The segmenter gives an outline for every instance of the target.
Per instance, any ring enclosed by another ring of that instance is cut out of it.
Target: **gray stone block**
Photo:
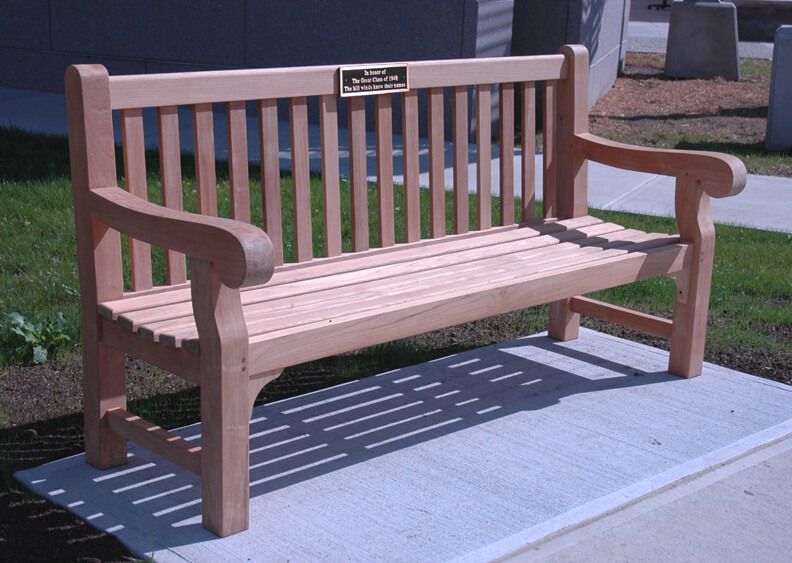
[[[710,78],[721,76],[731,80],[740,80],[738,46],[737,13],[734,4],[717,0],[678,0],[673,2],[670,17],[666,58],[665,74],[670,77],[679,78]]]
[[[245,23],[244,0],[194,0],[190,2],[162,2],[158,0],[136,0],[132,2],[108,2],[100,0],[84,0],[80,2],[52,2],[52,50],[97,55],[232,66],[243,66],[245,55],[244,35]]]
[[[774,45],[766,141],[766,148],[771,151],[784,150],[792,148],[792,25],[785,25],[778,28],[776,32]]]
[[[23,47],[39,49],[49,49],[49,23],[48,0],[4,0],[0,14],[0,47]]]

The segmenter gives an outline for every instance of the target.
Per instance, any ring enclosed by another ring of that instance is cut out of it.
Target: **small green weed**
[[[5,313],[0,326],[0,365],[11,363],[27,363],[40,364],[46,362],[54,352],[71,342],[68,332],[69,328],[65,318],[60,312],[53,321],[35,323],[27,319],[18,312]]]

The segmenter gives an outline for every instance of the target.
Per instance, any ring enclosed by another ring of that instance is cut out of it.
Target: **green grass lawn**
[[[0,259],[0,313],[18,312],[29,320],[47,324],[62,314],[66,322],[65,331],[74,343],[79,342],[78,288],[70,185],[64,139],[0,129],[0,239],[3,249]],[[726,226],[718,226],[708,351],[713,357],[736,350],[778,354],[790,360],[792,345],[788,337],[792,323],[792,237],[786,234]],[[665,316],[671,316],[674,289],[672,280],[655,279],[603,292],[601,297],[609,301]],[[594,214],[623,225],[648,231],[675,232],[674,219],[591,210]],[[322,244],[321,191],[319,178],[312,180],[315,213],[313,217],[315,254],[321,254]],[[184,190],[186,209],[195,209],[195,182],[190,178],[192,159],[186,156],[184,160],[185,177]],[[514,331],[540,329],[544,318],[534,310],[519,315]],[[255,168],[251,167],[251,198],[254,216],[260,224],[261,210],[260,186]],[[219,167],[221,214],[228,214],[228,181],[225,166]],[[164,281],[164,259],[161,250],[154,253],[155,275],[160,283]],[[375,348],[383,356],[404,357],[404,347],[387,345]],[[284,177],[282,184],[283,207],[288,210],[291,197],[290,178]],[[481,335],[453,342],[459,348],[481,345]],[[289,232],[290,216],[284,215],[287,260],[292,252]],[[423,224],[428,225],[428,192],[422,189]],[[159,181],[152,175],[150,182],[151,200],[158,201]],[[370,186],[372,226],[376,215],[376,189]],[[342,181],[342,206],[348,210],[348,185]],[[451,232],[452,203],[451,194],[447,194],[448,231]],[[403,206],[403,191],[396,187],[396,209]],[[471,197],[471,226],[476,226],[475,203]],[[498,200],[493,201],[494,222],[498,222]],[[152,153],[150,171],[156,172],[156,159]],[[344,215],[345,235],[349,228],[349,217]],[[397,237],[403,238],[401,224],[397,223]],[[377,238],[372,229],[371,244],[377,246]]]

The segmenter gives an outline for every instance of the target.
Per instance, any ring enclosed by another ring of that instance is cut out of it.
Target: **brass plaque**
[[[344,67],[340,67],[340,82],[339,91],[341,97],[346,97],[372,95],[387,93],[403,92],[409,90],[408,77],[408,65],[403,65]]]

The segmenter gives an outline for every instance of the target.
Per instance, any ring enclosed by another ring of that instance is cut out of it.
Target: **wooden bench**
[[[109,77],[101,65],[72,66],[66,73],[71,160],[82,306],[86,454],[89,463],[102,469],[126,463],[128,438],[201,476],[203,525],[223,537],[248,527],[248,422],[255,395],[287,366],[518,309],[549,303],[549,335],[561,340],[576,338],[580,314],[591,315],[671,339],[670,372],[688,378],[702,371],[715,233],[708,209],[709,198],[737,194],[746,182],[744,165],[730,155],[630,147],[588,134],[588,52],[581,46],[564,46],[558,55],[516,58],[409,62],[409,92],[375,95],[377,178],[376,248],[370,248],[366,153],[365,97],[346,98],[350,137],[351,252],[343,252],[339,167],[338,66]],[[587,216],[587,160],[629,169],[675,176],[678,235],[645,233]],[[140,357],[201,386],[202,439],[199,447],[126,412],[124,354]],[[673,322],[591,300],[582,294],[657,276],[672,276],[678,288]],[[231,218],[218,218],[213,119],[213,104],[225,104],[228,133]],[[198,212],[183,212],[178,106],[192,107]],[[251,224],[247,113],[254,106],[259,124],[264,231]],[[156,108],[163,205],[148,202],[142,108]],[[322,209],[310,209],[308,98],[315,97],[321,126]],[[289,105],[294,208],[282,210],[278,133],[278,102]],[[453,233],[446,233],[444,169],[444,90],[450,93],[454,183]],[[428,105],[429,218],[421,224],[419,173],[419,106]],[[492,225],[491,131],[493,94],[500,106],[500,224]],[[535,109],[537,89],[543,89],[543,217],[534,212]],[[475,225],[469,223],[468,165],[469,109],[477,118],[477,185]],[[393,183],[393,102],[402,105],[404,188]],[[152,286],[151,244],[166,248],[167,285]],[[284,263],[282,211],[293,214],[293,262]],[[515,105],[522,104],[518,125],[524,158],[514,179]],[[121,233],[130,238],[131,287],[124,288]],[[122,122],[123,170],[116,168],[113,111]],[[323,218],[322,249],[314,252],[312,216]],[[394,207],[394,192],[404,189],[404,209]],[[395,232],[395,213],[403,214],[404,232]],[[521,221],[512,220],[519,201]],[[118,187],[118,175],[124,176],[126,189]]]

